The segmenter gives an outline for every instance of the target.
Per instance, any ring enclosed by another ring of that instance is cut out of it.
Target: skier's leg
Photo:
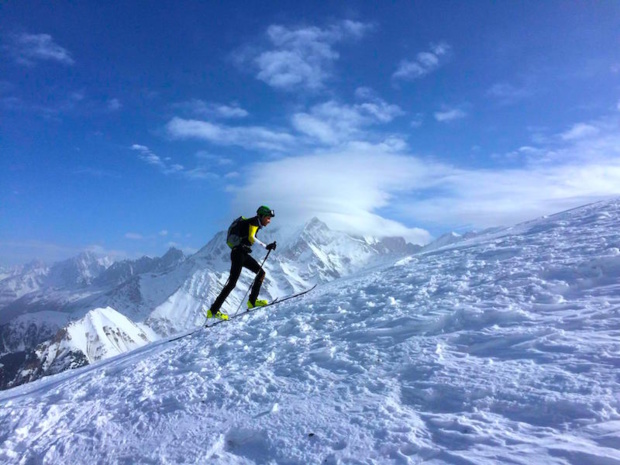
[[[254,306],[264,279],[266,274],[265,272],[254,258],[248,255],[245,261],[244,266],[254,272],[256,275],[249,298],[249,302]]]
[[[213,314],[217,313],[226,299],[235,287],[241,273],[243,265],[243,253],[235,249],[231,253],[231,268],[228,280],[213,304],[210,309]]]

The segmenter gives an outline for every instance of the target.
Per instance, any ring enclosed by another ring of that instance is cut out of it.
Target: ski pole
[[[245,299],[253,285],[253,281],[249,287],[244,296],[240,302],[233,316],[233,317],[237,315],[242,303]],[[263,266],[269,256],[271,252],[271,250],[270,249],[261,264],[260,267],[261,271],[263,268]]]

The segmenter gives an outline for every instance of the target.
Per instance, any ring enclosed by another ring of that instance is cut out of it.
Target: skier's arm
[[[256,237],[256,233],[258,229],[258,226],[252,225],[250,225],[249,230],[249,234],[248,239],[249,241],[252,246],[255,242],[259,244],[264,248],[267,248],[267,245],[265,244]]]

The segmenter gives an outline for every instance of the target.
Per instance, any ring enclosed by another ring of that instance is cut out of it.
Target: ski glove
[[[273,242],[267,245],[266,249],[269,251],[276,250],[276,241]]]

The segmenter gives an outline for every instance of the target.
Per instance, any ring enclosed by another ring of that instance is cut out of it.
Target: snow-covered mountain
[[[84,252],[73,258],[48,266],[39,261],[34,261],[22,267],[17,267],[11,270],[5,270],[4,276],[0,281],[0,308],[1,308],[25,295],[41,290],[46,290],[50,288],[66,288],[73,289],[85,287],[91,284],[94,279],[114,263],[109,257],[100,257],[91,252]]]
[[[5,279],[11,276],[14,272],[15,271],[13,267],[3,266],[0,265],[0,281]]]
[[[26,265],[5,270],[3,274],[4,276],[0,282],[0,308],[1,308],[24,295],[38,290],[42,287],[45,279],[49,272],[49,268],[39,261],[34,261]]]
[[[442,235],[433,241],[423,247],[422,246],[422,251],[429,251],[438,249],[447,246],[452,245],[464,239],[464,236],[455,232],[450,232]]]
[[[7,463],[213,463],[218,464],[309,463],[548,464],[620,464],[620,456],[620,224],[620,199],[587,206],[470,238],[439,249],[418,253],[320,285],[309,295],[217,325],[145,345],[127,354],[49,377],[0,393],[0,461]]]
[[[220,232],[199,252],[188,258],[174,248],[160,258],[150,258],[112,263],[86,254],[48,268],[40,267],[40,278],[30,292],[24,293],[0,310],[0,354],[10,358],[0,360],[11,373],[19,373],[19,377],[4,376],[5,384],[0,386],[14,385],[56,372],[62,367],[75,367],[114,355],[114,351],[106,350],[106,338],[90,339],[88,351],[78,341],[74,331],[68,331],[69,327],[82,328],[89,334],[94,334],[92,324],[83,322],[92,319],[92,312],[105,307],[107,314],[117,314],[126,317],[130,324],[116,317],[107,322],[108,330],[129,340],[137,341],[131,325],[138,325],[145,331],[145,343],[204,324],[204,306],[211,303],[228,278],[230,250],[226,244],[224,232]],[[279,247],[264,266],[268,274],[261,294],[270,299],[296,291],[317,283],[323,283],[414,252],[417,248],[401,238],[360,238],[330,229],[315,217],[298,230],[261,230],[260,235],[264,241],[279,240]],[[244,273],[237,288],[227,301],[228,311],[233,312],[238,308],[254,276],[249,273]],[[6,284],[9,289],[14,282],[26,282],[26,275],[16,275],[7,283],[0,281],[0,290]],[[131,344],[122,347],[127,350],[136,346]]]
[[[100,257],[91,252],[82,252],[78,256],[55,264],[51,266],[45,284],[47,287],[70,288],[75,287],[79,288],[89,286],[94,279],[111,266],[113,262],[109,257]]]
[[[24,361],[20,364],[5,364],[1,381],[18,385],[44,376],[62,372],[68,369],[78,368],[100,360],[113,357],[140,347],[158,338],[149,328],[142,325],[137,325],[111,307],[92,309],[81,319],[71,323],[57,332],[54,337],[37,346],[34,352],[24,352]],[[17,354],[9,354],[9,361]]]

